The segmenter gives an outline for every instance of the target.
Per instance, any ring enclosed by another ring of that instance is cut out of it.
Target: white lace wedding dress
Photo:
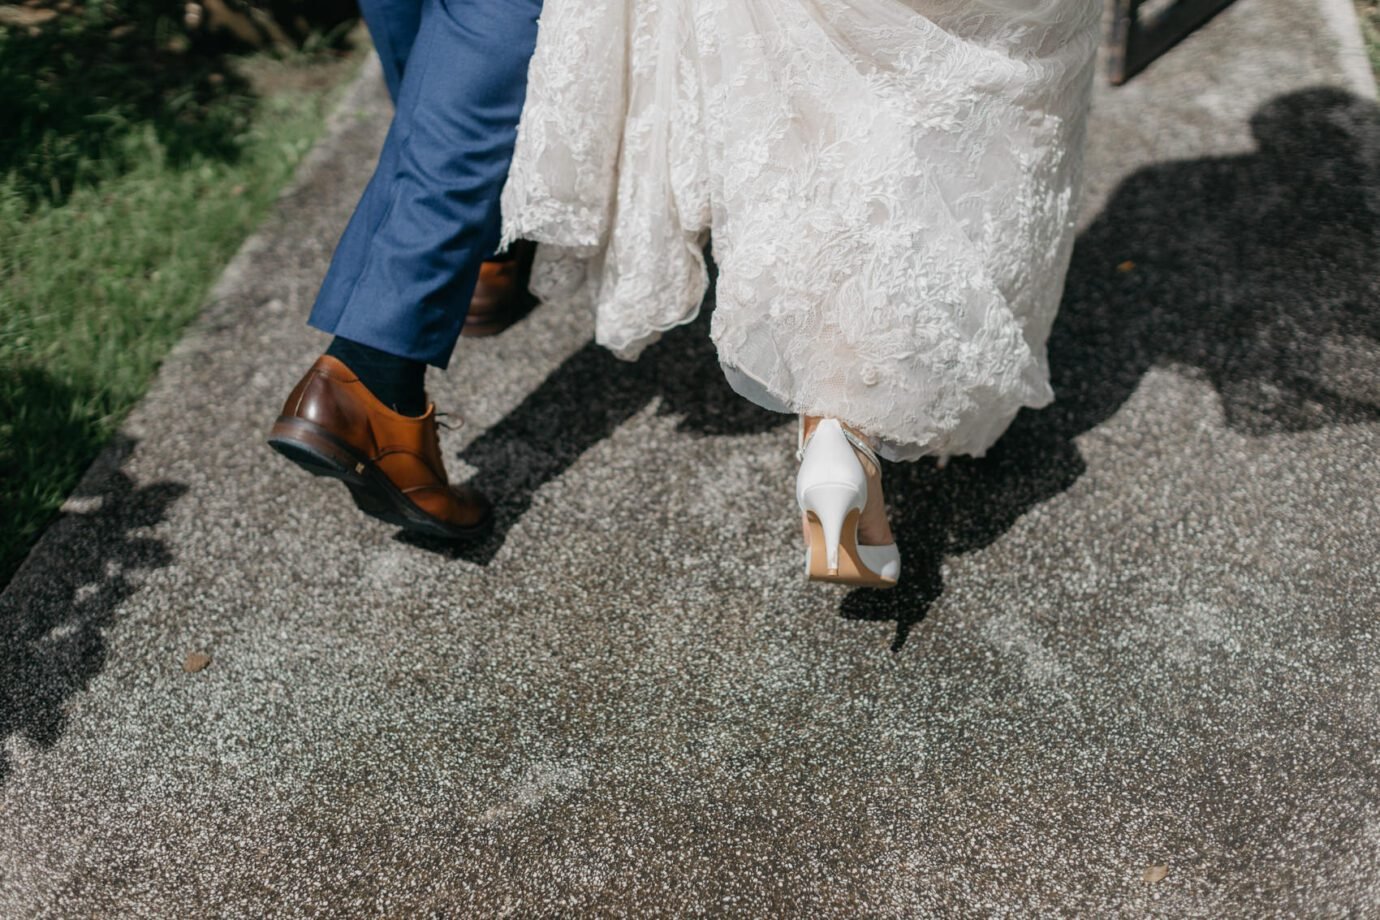
[[[594,304],[598,342],[632,359],[663,331],[694,318],[707,287],[704,245],[710,238],[718,275],[712,335],[729,380],[740,393],[770,408],[838,417],[881,439],[883,454],[893,459],[985,452],[1021,408],[1051,402],[1045,344],[1062,292],[1072,244],[1099,16],[1096,0],[546,0],[512,170],[503,197],[504,238],[541,241],[532,287],[546,302]]]

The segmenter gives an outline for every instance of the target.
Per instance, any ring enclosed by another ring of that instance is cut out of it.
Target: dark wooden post
[[[1171,48],[1230,4],[1234,0],[1170,0],[1166,3],[1149,3],[1145,0],[1112,0],[1113,12],[1108,41],[1109,80],[1114,85],[1122,85]],[[1148,6],[1160,7],[1157,11],[1148,13],[1143,9]]]

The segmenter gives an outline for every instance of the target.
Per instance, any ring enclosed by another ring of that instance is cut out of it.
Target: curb
[[[1376,88],[1380,76],[1372,71],[1357,12],[1352,0],[1317,0],[1319,10],[1338,46],[1338,61],[1350,84],[1349,90],[1371,101],[1380,101],[1380,91]]]

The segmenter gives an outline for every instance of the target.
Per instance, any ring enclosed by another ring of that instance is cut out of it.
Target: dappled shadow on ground
[[[987,546],[1034,506],[1070,487],[1085,468],[1073,439],[1103,422],[1122,406],[1151,367],[1170,366],[1214,385],[1229,428],[1252,436],[1380,420],[1380,301],[1376,257],[1380,249],[1380,108],[1340,89],[1319,88],[1279,96],[1255,112],[1251,122],[1258,149],[1249,155],[1168,162],[1128,176],[1077,242],[1049,352],[1056,403],[1038,412],[1025,411],[983,460],[957,459],[941,471],[930,461],[888,468],[888,494],[906,567],[905,582],[892,592],[855,591],[843,602],[843,614],[853,618],[896,621],[896,649],[942,591],[942,559]],[[1117,271],[1129,259],[1135,268]]]
[[[235,160],[240,154],[258,102],[255,87],[237,65],[246,50],[272,44],[284,51],[307,45],[313,51],[342,49],[358,12],[351,0],[257,0],[250,4],[223,3],[218,0],[114,0],[97,4],[48,3],[40,6],[7,6],[11,16],[33,24],[0,29],[0,175],[26,204],[63,201],[75,187],[114,178],[153,158],[177,167],[194,160]]]
[[[173,561],[165,541],[141,532],[161,522],[170,506],[187,490],[181,483],[160,482],[138,487],[117,465],[134,448],[131,440],[119,436],[102,462],[115,461],[108,473],[78,489],[73,498],[79,510],[66,513],[54,526],[62,530],[40,559],[42,579],[23,570],[0,599],[0,749],[0,783],[13,769],[5,750],[14,736],[39,747],[53,746],[62,733],[69,699],[83,690],[104,667],[107,650],[104,630],[113,624],[118,606],[134,592],[138,572],[165,567]]]
[[[144,0],[140,3],[88,5],[63,13],[31,30],[11,29],[0,38],[0,112],[0,176],[10,176],[20,195],[31,200],[62,200],[76,184],[102,180],[123,173],[154,153],[146,134],[152,133],[158,153],[176,163],[197,156],[227,159],[237,156],[254,102],[248,83],[233,70],[221,42],[201,42],[194,49],[179,37],[184,4],[167,0]]]
[[[942,592],[942,559],[988,546],[1033,507],[1070,487],[1086,468],[1074,439],[1115,414],[1151,367],[1172,366],[1210,382],[1220,395],[1226,421],[1233,430],[1259,435],[1380,419],[1374,367],[1380,340],[1380,290],[1374,281],[1380,204],[1380,112],[1374,104],[1339,90],[1321,88],[1280,96],[1251,118],[1259,149],[1250,155],[1180,161],[1143,169],[1127,178],[1077,242],[1049,352],[1057,401],[1045,410],[1021,413],[1003,439],[982,459],[957,459],[941,471],[931,460],[887,467],[888,496],[906,570],[901,586],[889,592],[854,590],[842,603],[844,617],[894,622],[896,651]],[[516,409],[472,443],[460,456],[479,471],[475,483],[499,501],[496,534],[482,545],[445,550],[469,561],[488,562],[539,489],[658,395],[664,411],[683,416],[683,429],[706,434],[755,433],[789,422],[737,398],[724,382],[703,319],[670,335],[635,365],[624,365],[591,343],[573,355]]]

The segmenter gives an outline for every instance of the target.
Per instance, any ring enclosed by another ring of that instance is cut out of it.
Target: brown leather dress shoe
[[[462,331],[463,336],[472,338],[494,335],[508,328],[528,313],[537,302],[528,289],[535,247],[534,243],[527,241],[516,241],[504,256],[486,261],[482,264],[478,281]]]
[[[469,539],[484,535],[493,521],[489,500],[472,487],[451,485],[448,479],[440,449],[435,407],[431,405],[422,417],[401,416],[381,403],[340,360],[323,354],[293,389],[267,440],[272,447],[310,473],[343,480],[359,508],[371,516],[414,532],[444,539]]]

